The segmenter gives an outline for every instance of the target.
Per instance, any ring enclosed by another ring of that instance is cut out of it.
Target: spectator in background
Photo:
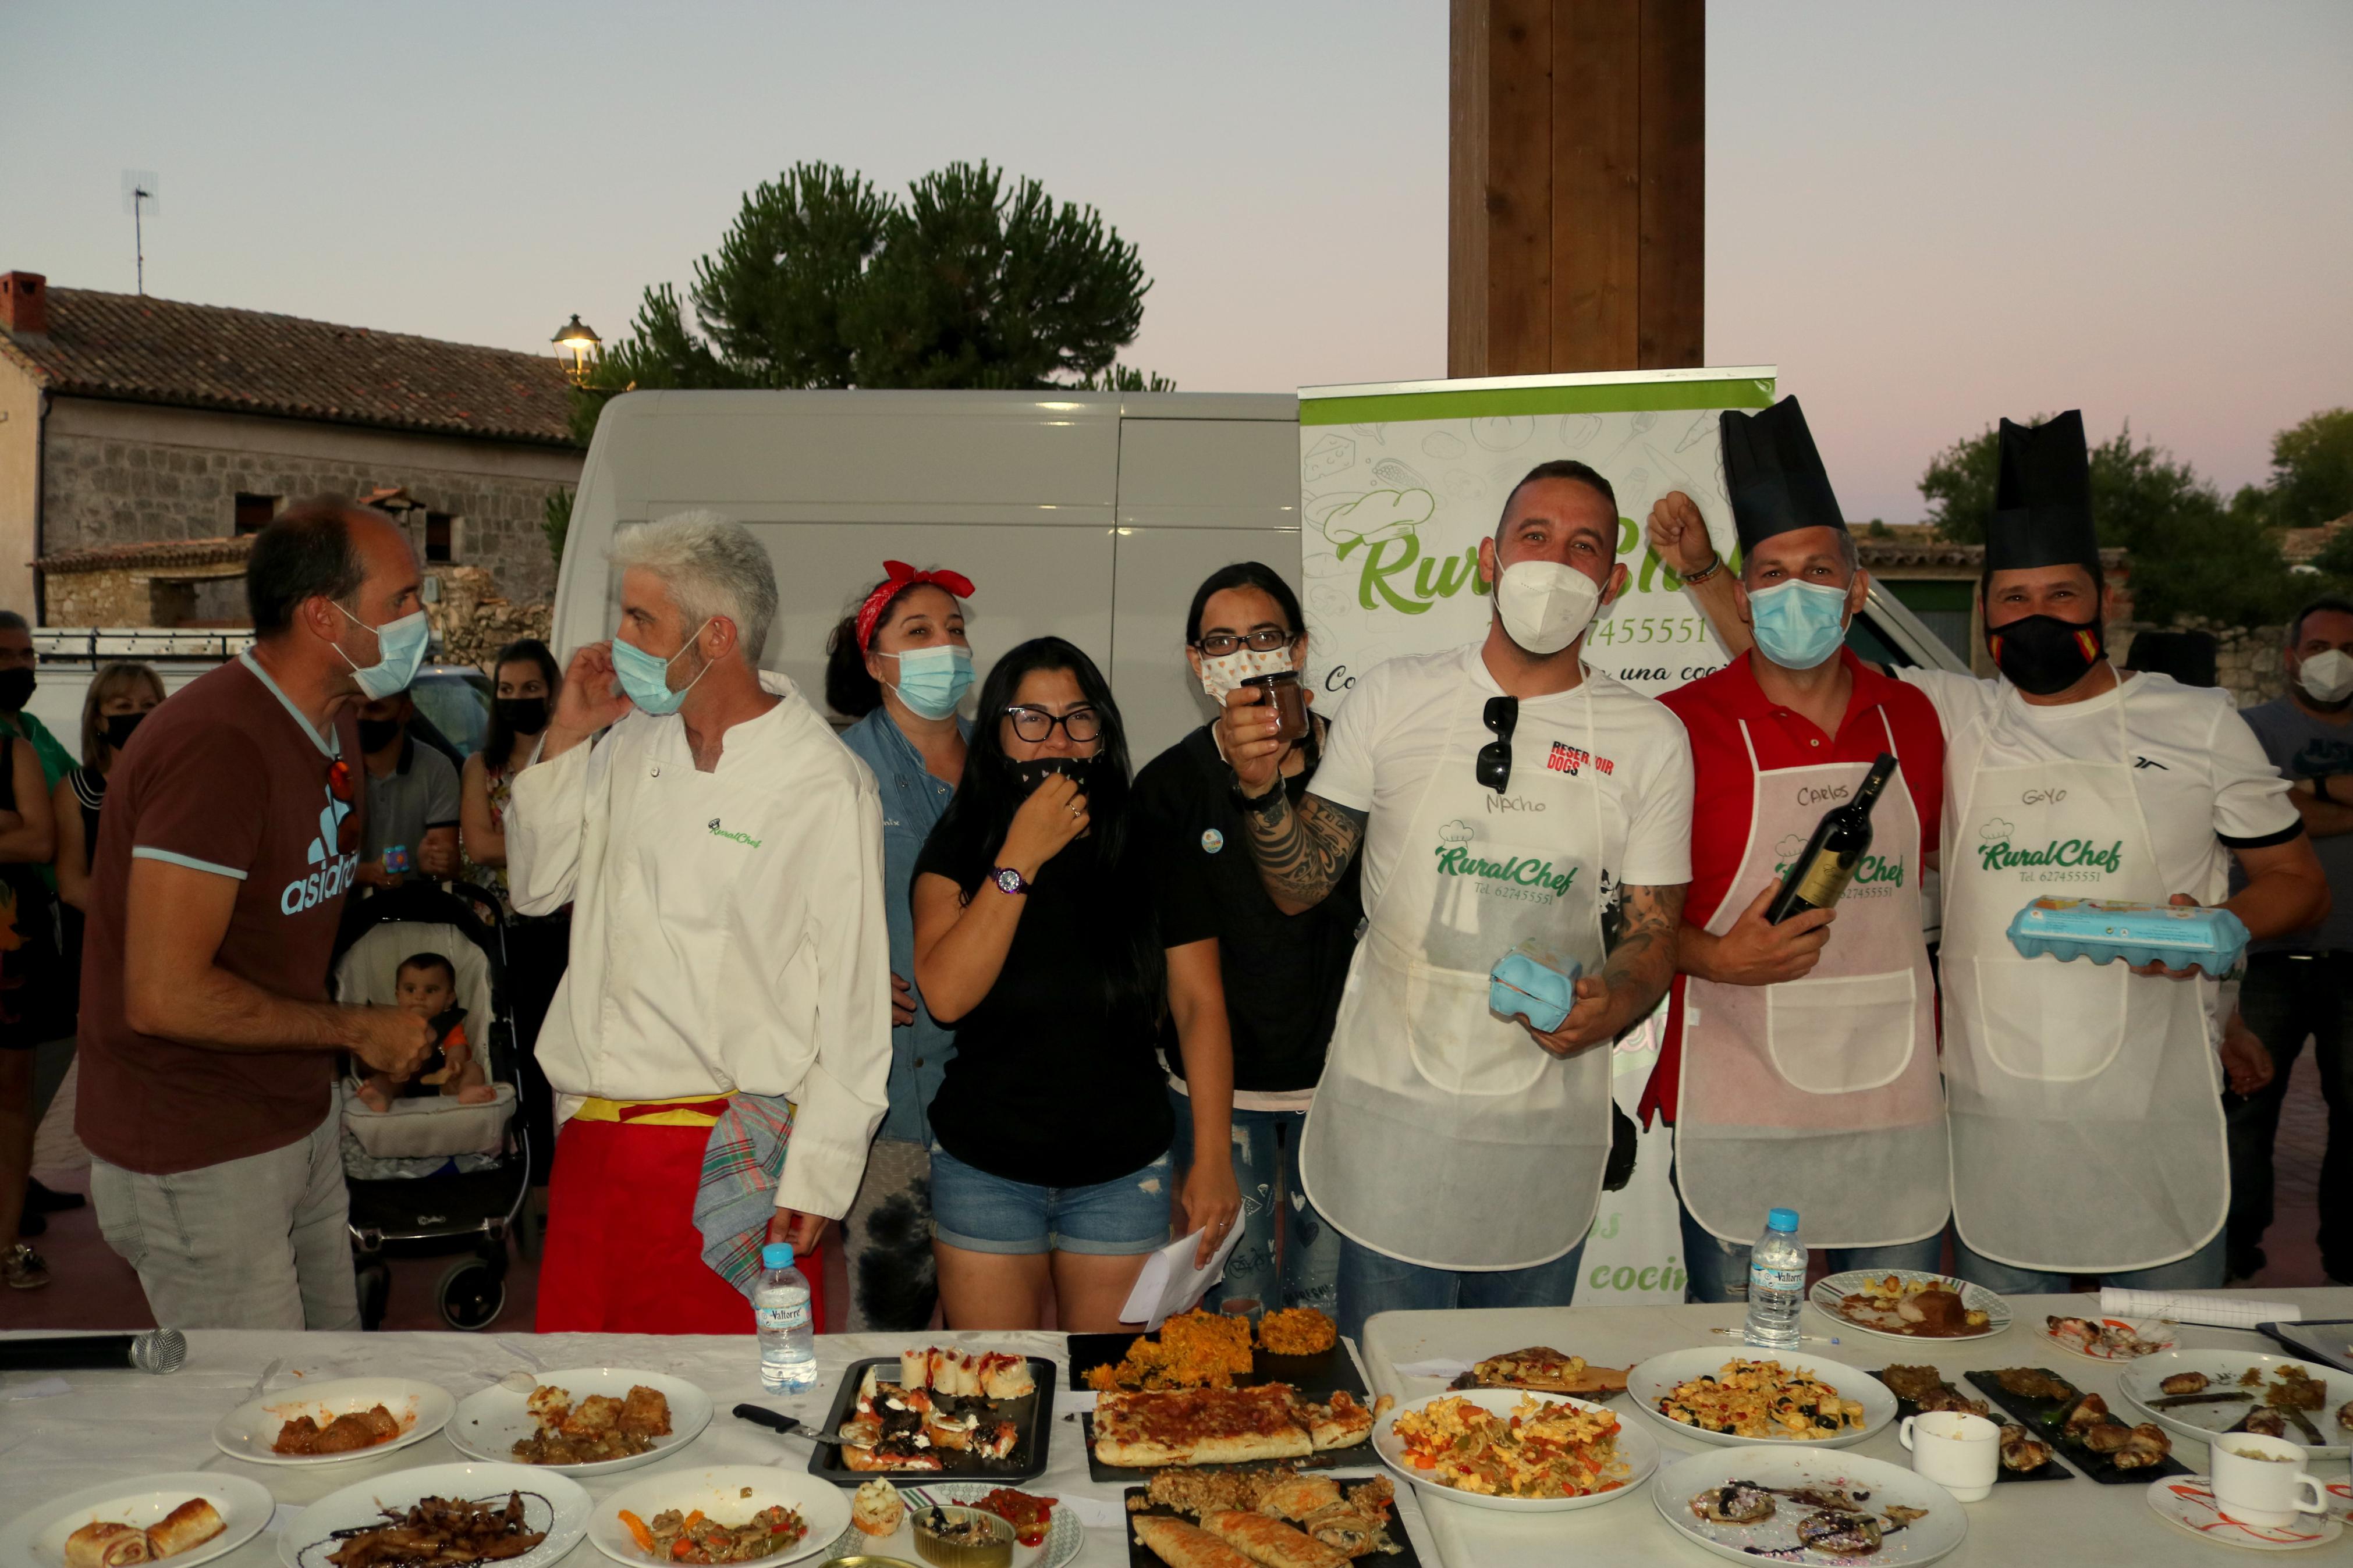
[[[109,776],[129,739],[147,715],[164,701],[165,694],[161,677],[146,664],[116,660],[100,668],[86,693],[81,729],[82,763],[59,781],[51,793],[58,845],[55,867],[59,894],[67,909],[68,954],[74,973],[78,975],[80,931],[88,906],[90,875],[96,855],[100,817]]]
[[[0,609],[0,734],[15,735],[30,742],[38,755],[45,780],[45,793],[75,765],[71,754],[39,719],[26,710],[37,685],[37,658],[29,625],[21,613]]]
[[[458,771],[437,748],[418,745],[407,729],[416,710],[413,697],[406,689],[367,701],[359,710],[357,729],[360,748],[364,754],[368,797],[367,829],[358,879],[364,886],[390,886],[402,880],[405,872],[386,865],[386,851],[406,850],[408,859],[407,871],[435,880],[456,877],[459,868],[460,796]]]
[[[910,891],[917,858],[963,774],[971,724],[956,711],[975,679],[960,596],[973,593],[971,581],[952,571],[919,572],[891,561],[886,576],[835,629],[829,641],[826,699],[835,711],[858,718],[841,738],[874,773],[883,802],[884,902],[890,937],[893,1022],[889,1106],[843,1230],[851,1300],[847,1330],[918,1331],[928,1326],[938,1299],[932,1242],[929,1105],[955,1050],[954,1034],[932,1016],[913,985],[913,930]]]
[[[2218,684],[2217,644],[2213,633],[2194,629],[2176,631],[2147,630],[2135,635],[2123,665],[2126,669],[2167,674],[2184,686],[2212,688]]]
[[[13,1289],[34,1289],[49,1283],[45,1263],[19,1237],[31,1154],[34,1048],[54,1036],[52,999],[60,986],[53,899],[42,872],[55,852],[54,818],[36,748],[15,734],[0,734],[0,1277]]]
[[[466,760],[460,788],[461,879],[496,894],[506,923],[506,972],[514,1020],[522,1117],[531,1145],[531,1185],[543,1188],[548,1181],[555,1135],[552,1091],[534,1053],[535,1042],[568,961],[572,915],[569,904],[549,914],[531,917],[515,910],[510,894],[505,826],[515,778],[532,760],[553,713],[563,683],[555,659],[544,642],[522,637],[501,648],[492,667],[494,695],[483,748]]]

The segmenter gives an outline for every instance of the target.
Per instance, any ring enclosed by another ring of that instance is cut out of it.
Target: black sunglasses
[[[1484,707],[1483,721],[1486,728],[1497,738],[1481,749],[1475,758],[1475,774],[1478,783],[1502,795],[1507,788],[1512,768],[1511,742],[1516,725],[1519,699],[1506,694],[1491,698]]]

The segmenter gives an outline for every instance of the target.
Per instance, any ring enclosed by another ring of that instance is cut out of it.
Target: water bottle
[[[788,1243],[769,1243],[762,1250],[764,1270],[753,1296],[761,1357],[761,1375],[764,1387],[770,1393],[804,1393],[815,1389],[819,1380],[811,1313],[811,1289],[807,1279],[795,1266],[794,1249]]]
[[[1794,1209],[1776,1207],[1769,1211],[1767,1227],[1751,1249],[1745,1338],[1746,1345],[1769,1350],[1793,1349],[1800,1342],[1799,1321],[1807,1277],[1807,1250],[1799,1237],[1799,1215]]]

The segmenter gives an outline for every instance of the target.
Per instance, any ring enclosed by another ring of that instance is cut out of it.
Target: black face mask
[[[2104,654],[2104,630],[2098,619],[2086,623],[2069,622],[2037,614],[1988,632],[1989,644],[2001,674],[2022,691],[2036,696],[2052,696],[2075,684]]]
[[[374,752],[392,743],[400,734],[402,721],[398,720],[375,720],[361,719],[357,725],[359,742],[364,752]]]
[[[1082,794],[1086,793],[1096,759],[1092,757],[1072,756],[1057,756],[1014,763],[1013,766],[1025,795],[1035,791],[1050,776],[1059,773],[1071,779]]]
[[[144,711],[105,716],[103,721],[102,731],[107,745],[118,751],[125,746],[132,734],[147,715]]]
[[[501,721],[521,735],[538,735],[546,726],[549,720],[548,700],[544,698],[495,699],[495,710]]]
[[[16,668],[0,672],[0,710],[13,711],[21,710],[33,695],[37,682],[36,670],[31,668]]]

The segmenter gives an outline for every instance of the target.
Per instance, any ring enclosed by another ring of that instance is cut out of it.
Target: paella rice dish
[[[1433,1481],[1461,1490],[1497,1497],[1557,1499],[1587,1496],[1624,1487],[1631,1470],[1615,1451],[1620,1422],[1611,1413],[1525,1395],[1507,1417],[1461,1397],[1440,1398],[1398,1416],[1396,1426],[1407,1463]]]

